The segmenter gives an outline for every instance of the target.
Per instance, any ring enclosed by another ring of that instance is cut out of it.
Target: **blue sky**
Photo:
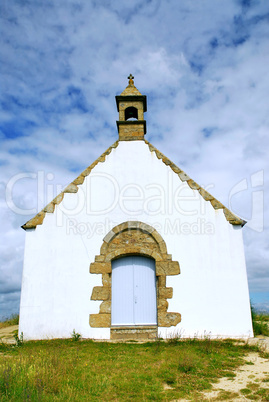
[[[197,2],[186,0],[139,1],[107,0],[93,1],[61,0],[53,2],[45,0],[2,0],[0,7],[0,142],[0,167],[1,171],[0,194],[1,215],[0,316],[6,316],[18,312],[25,232],[19,227],[77,175],[117,139],[115,95],[120,94],[127,84],[127,77],[131,72],[135,77],[135,86],[148,97],[147,128],[147,139],[202,185],[209,186],[212,194],[248,222],[243,231],[250,291],[253,302],[269,306],[269,284],[268,209],[268,167],[269,19],[269,2],[254,0],[204,0]]]

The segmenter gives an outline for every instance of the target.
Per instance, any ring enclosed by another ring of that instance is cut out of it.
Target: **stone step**
[[[157,338],[157,326],[114,326],[116,327],[111,327],[110,332],[110,339],[115,340],[152,340]]]

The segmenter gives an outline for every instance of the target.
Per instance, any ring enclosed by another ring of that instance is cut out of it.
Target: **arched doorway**
[[[90,314],[89,321],[90,327],[99,328],[111,327],[111,339],[122,339],[128,335],[133,336],[133,330],[129,328],[133,326],[137,337],[142,336],[147,332],[148,338],[156,337],[157,327],[167,327],[176,326],[181,320],[181,315],[177,312],[168,312],[168,299],[173,298],[173,287],[166,287],[166,277],[172,275],[178,275],[180,272],[179,263],[172,260],[172,256],[168,254],[165,242],[159,233],[152,227],[146,223],[135,221],[128,221],[115,226],[104,238],[100,250],[100,254],[95,256],[95,261],[90,263],[90,274],[102,275],[102,286],[94,286],[92,290],[91,300],[96,301],[101,301],[98,314]],[[123,324],[118,327],[111,322],[112,266],[115,261],[131,256],[135,256],[153,261],[155,269],[155,277],[157,305],[157,324],[149,325],[144,324],[140,325],[131,325]]]
[[[157,308],[156,285],[156,272],[154,259],[142,256],[133,255],[120,258],[112,261],[112,283],[111,306],[111,326],[118,326],[157,325]]]

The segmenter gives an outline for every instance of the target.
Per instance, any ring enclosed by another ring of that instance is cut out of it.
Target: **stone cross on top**
[[[129,79],[129,85],[134,85],[134,80],[133,82],[134,77],[131,73],[127,78]]]

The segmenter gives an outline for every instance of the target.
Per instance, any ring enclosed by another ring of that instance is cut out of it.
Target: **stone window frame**
[[[169,275],[177,275],[181,273],[178,261],[172,261],[172,256],[168,254],[166,244],[161,235],[151,226],[142,222],[136,221],[127,221],[116,226],[105,236],[100,250],[100,254],[95,257],[95,262],[90,263],[90,274],[102,274],[102,286],[95,286],[92,291],[91,300],[103,301],[100,305],[98,314],[90,314],[89,322],[90,326],[96,328],[111,327],[111,290],[112,270],[111,261],[115,259],[130,255],[140,255],[152,258],[155,260],[157,283],[157,327],[167,327],[176,326],[181,320],[181,315],[177,312],[167,312],[168,306],[168,299],[173,297],[173,287],[166,287],[166,277]],[[136,241],[135,244],[127,244],[121,240],[122,234],[127,231],[130,236],[138,236],[142,239],[140,243]],[[112,250],[111,247],[113,240],[117,240],[117,248]],[[144,244],[147,239],[151,242]]]

